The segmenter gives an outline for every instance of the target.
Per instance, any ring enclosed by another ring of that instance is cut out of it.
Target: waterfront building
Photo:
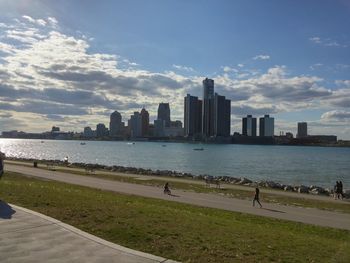
[[[256,136],[257,124],[257,119],[252,117],[252,115],[247,115],[247,117],[242,118],[242,135],[245,136],[251,136],[255,137]]]
[[[184,135],[187,136],[193,136],[201,133],[202,119],[202,101],[197,98],[199,97],[191,96],[190,94],[186,94],[188,95],[184,98]]]
[[[132,114],[128,122],[129,130],[130,130],[130,134],[131,138],[141,137],[142,135],[142,121],[141,114],[138,112],[134,112],[133,116]]]
[[[264,115],[264,117],[261,117],[259,120],[259,135],[265,137],[269,136],[274,136],[274,118],[273,118],[268,115]]]
[[[155,137],[164,137],[165,135],[165,130],[164,132],[165,126],[165,121],[161,119],[157,119],[159,120],[154,120],[154,131],[153,133]]]
[[[305,122],[298,122],[298,127],[297,138],[303,138],[308,136],[307,129],[307,123]]]
[[[108,136],[108,127],[107,129],[103,123],[99,123],[98,125],[97,123],[96,130],[96,136],[101,138],[102,137]]]
[[[84,127],[84,129],[83,136],[87,138],[91,138],[94,137],[94,131],[90,128],[92,127]]]
[[[157,120],[161,120],[165,121],[165,127],[170,127],[171,120],[170,117],[170,108],[169,103],[160,103],[158,109],[158,111]]]
[[[173,127],[182,128],[182,122],[179,120],[175,120],[177,121],[171,121],[171,125],[169,126]]]
[[[122,118],[121,114],[117,111],[114,111],[110,116],[110,122],[109,126],[110,134],[111,137],[115,137],[120,135],[122,130]]]
[[[53,126],[51,130],[52,133],[56,132],[60,132],[60,128],[56,126]]]
[[[141,111],[141,136],[144,137],[148,136],[149,134],[149,115],[148,111],[143,108]]]
[[[231,101],[226,99],[225,96],[221,96],[216,93],[215,93],[213,102],[213,116],[214,114],[213,122],[214,136],[218,137],[219,136],[227,137],[230,136],[230,132],[231,126],[230,128],[231,107]]]
[[[202,135],[205,137],[209,137],[214,135],[214,80],[207,78],[203,80],[203,92],[202,113]]]

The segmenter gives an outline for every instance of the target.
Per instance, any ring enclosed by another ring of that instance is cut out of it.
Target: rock
[[[297,191],[300,193],[309,193],[309,188],[307,186],[301,185],[300,188],[299,186]]]
[[[287,185],[284,187],[284,191],[294,191],[294,188],[292,186],[288,185]]]
[[[243,185],[248,183],[252,183],[252,181],[246,178],[241,178],[239,182],[238,183],[238,184]]]

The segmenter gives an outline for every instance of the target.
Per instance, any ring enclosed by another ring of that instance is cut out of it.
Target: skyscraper
[[[301,138],[306,137],[308,136],[307,127],[307,123],[305,122],[300,122],[299,121],[298,126],[297,138]]]
[[[206,137],[208,137],[214,135],[214,80],[207,78],[203,80],[203,92],[202,113],[202,135]]]
[[[141,133],[142,137],[148,136],[149,134],[148,135],[149,125],[149,115],[148,111],[143,108],[141,111]]]
[[[142,123],[141,114],[138,112],[134,112],[133,116],[132,114],[128,122],[128,124],[130,131],[130,136],[133,138],[137,137],[141,137],[142,135]]]
[[[274,136],[274,118],[273,118],[268,115],[264,115],[264,117],[261,117],[259,120],[259,136]]]
[[[252,115],[247,115],[247,117],[244,117],[242,120],[242,135],[247,136],[251,136],[256,137],[257,119],[252,117]]]
[[[161,120],[165,121],[165,127],[170,127],[171,120],[170,119],[170,108],[169,103],[160,103],[158,109],[158,113],[157,120]]]
[[[97,137],[101,137],[108,136],[108,130],[103,123],[99,123],[98,125],[97,123],[96,130],[96,135]]]
[[[214,115],[213,122],[214,136],[226,136],[224,137],[230,136],[230,127],[231,105],[231,101],[226,99],[225,96],[221,96],[216,93],[215,92],[213,103],[213,117]]]
[[[199,98],[198,97],[192,96],[190,94],[186,94],[188,95],[184,98],[184,135],[187,136],[193,136],[201,133],[202,111],[202,101],[197,99]]]
[[[110,136],[113,137],[117,136],[121,134],[122,126],[122,118],[121,114],[117,111],[114,111],[110,116],[110,122],[109,126],[110,132]]]

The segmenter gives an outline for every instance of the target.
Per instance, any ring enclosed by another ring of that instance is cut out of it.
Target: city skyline
[[[34,1],[30,5],[23,1],[0,1],[0,8],[4,11],[0,17],[0,77],[0,132],[8,130],[42,131],[54,125],[66,130],[80,129],[103,122],[108,126],[110,113],[116,110],[121,113],[123,122],[127,123],[127,117],[145,107],[149,112],[150,123],[157,119],[157,105],[162,102],[170,102],[172,118],[183,121],[183,98],[188,94],[202,98],[202,81],[205,77],[214,78],[217,92],[231,101],[231,132],[241,132],[242,117],[247,115],[262,116],[269,114],[276,118],[275,135],[282,131],[297,134],[296,122],[307,122],[309,134],[336,134],[339,139],[350,139],[350,35],[347,26],[350,22],[350,4],[345,1],[311,1],[307,3],[295,1],[261,3],[253,0],[254,5],[241,1],[234,2],[228,1],[208,1],[204,4],[169,1],[165,3],[157,0],[147,5],[141,1],[132,1],[125,3],[118,1],[107,1],[103,4],[87,1]],[[181,22],[173,15],[181,12]],[[132,10],[130,17],[123,14],[126,10]],[[204,20],[205,16],[214,16],[210,21]],[[265,21],[267,14],[270,19]]]

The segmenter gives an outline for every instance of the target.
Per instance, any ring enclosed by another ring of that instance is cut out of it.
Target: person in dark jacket
[[[255,201],[257,201],[257,202],[260,206],[261,209],[262,207],[262,206],[259,200],[261,198],[259,197],[260,191],[258,187],[256,187],[255,190],[255,195],[253,201],[253,208],[255,205]]]

